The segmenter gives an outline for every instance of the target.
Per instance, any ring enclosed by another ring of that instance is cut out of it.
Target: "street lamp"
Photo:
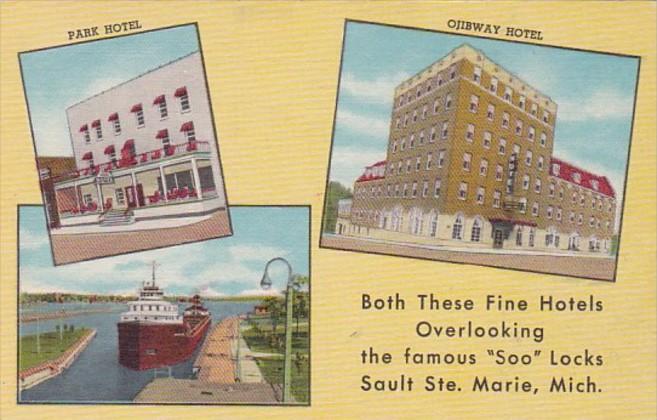
[[[292,330],[291,328],[294,296],[294,290],[299,287],[295,280],[293,273],[292,267],[288,261],[281,257],[276,257],[268,261],[265,267],[263,276],[260,284],[262,288],[266,290],[270,289],[272,285],[272,281],[268,273],[269,268],[271,264],[277,261],[283,262],[286,266],[288,270],[286,289],[286,312],[285,335],[284,377],[283,390],[283,402],[289,402],[291,399],[291,364]]]

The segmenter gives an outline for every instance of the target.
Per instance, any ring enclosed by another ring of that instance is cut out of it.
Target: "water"
[[[122,304],[83,304],[75,303],[75,309],[93,309],[101,307],[115,309],[112,313],[91,314],[68,318],[40,321],[38,327],[41,332],[52,331],[61,323],[72,324],[77,328],[85,327],[94,328],[98,331],[96,336],[73,364],[61,374],[29,389],[22,391],[19,401],[26,402],[129,402],[154,378],[154,371],[135,371],[124,367],[118,363],[118,334],[116,325],[120,313],[128,308]],[[224,318],[251,311],[256,301],[252,302],[206,302],[205,306],[212,312],[213,324]],[[174,378],[190,378],[192,374],[192,364],[201,346],[199,345],[194,355],[184,362],[171,367]],[[34,334],[37,330],[37,321],[20,325],[20,336]],[[38,307],[39,311],[61,310],[63,305],[45,304]],[[65,309],[74,309],[72,306]],[[34,310],[35,305],[29,309]]]

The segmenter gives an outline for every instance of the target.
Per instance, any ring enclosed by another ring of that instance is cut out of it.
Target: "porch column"
[[[80,208],[80,200],[79,193],[80,195],[79,187],[77,183],[74,183],[75,196],[76,200],[76,205],[79,210]]]
[[[192,158],[191,161],[195,187],[197,195],[197,200],[201,200],[202,196],[201,186],[199,177],[198,170],[195,158]]]
[[[102,213],[104,210],[104,202],[102,192],[102,188],[100,182],[96,181],[96,185],[98,198],[99,204],[98,203],[99,209]]]
[[[168,196],[167,198],[168,189],[165,176],[163,169],[163,165],[159,165],[159,169],[161,181],[162,186],[164,194],[164,198],[165,202],[168,202]]]

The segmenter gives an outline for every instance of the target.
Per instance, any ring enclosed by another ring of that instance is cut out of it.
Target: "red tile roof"
[[[382,160],[377,162],[372,165],[368,166],[365,168],[365,172],[356,180],[356,182],[360,182],[376,180],[385,178],[385,175],[378,176],[378,175],[367,174],[368,169],[371,169],[383,166],[385,167],[386,163],[386,160]]]
[[[583,187],[613,198],[615,197],[615,192],[610,182],[606,176],[597,175],[557,158],[551,158],[550,175],[555,176],[569,182],[577,184]],[[559,164],[559,174],[554,173],[554,164]],[[580,179],[579,183],[574,180],[574,175],[579,173]],[[597,180],[597,188],[594,188],[594,184]]]

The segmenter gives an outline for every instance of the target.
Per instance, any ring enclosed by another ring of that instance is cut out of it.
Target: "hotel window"
[[[530,176],[528,175],[524,175],[523,178],[522,188],[525,190],[527,190],[529,189],[530,181]]]
[[[419,155],[416,159],[415,170],[418,171],[420,170],[421,164],[421,158]]]
[[[584,195],[580,195],[580,206],[584,206],[585,202],[585,198]]]
[[[489,104],[487,108],[487,119],[491,121],[494,119],[495,110],[495,106],[493,104]]]
[[[422,197],[427,197],[428,193],[428,181],[424,180],[426,181],[423,181]]]
[[[472,142],[473,138],[474,138],[475,126],[472,124],[468,124],[465,137],[468,142]]]
[[[438,168],[442,168],[444,164],[445,152],[445,150],[440,150],[438,156]]]
[[[414,148],[415,142],[415,134],[411,134],[410,138],[409,139],[409,148]]]
[[[537,217],[539,213],[539,204],[535,202],[534,201],[532,208],[532,215],[535,217]]]
[[[516,246],[522,246],[522,242],[523,230],[522,226],[518,226],[517,230],[516,231],[516,238],[515,240]]]
[[[532,126],[529,127],[528,135],[528,139],[533,142],[535,137],[535,128]]]
[[[521,135],[522,133],[523,124],[522,120],[516,120],[515,133],[517,135]]]
[[[491,145],[492,135],[489,131],[485,131],[487,132],[484,132],[483,141],[483,147],[487,149],[489,149]]]
[[[443,139],[447,139],[448,135],[448,122],[446,121],[442,123],[441,138]]]
[[[481,233],[481,222],[479,218],[475,218],[471,231],[471,241],[475,242],[479,242],[480,241]]]
[[[436,99],[433,104],[433,113],[436,114],[438,113],[439,107],[439,99]]]
[[[493,77],[492,79],[491,77],[491,83],[489,89],[491,92],[496,94],[497,92],[497,88],[498,82],[497,78]]]
[[[503,177],[503,166],[499,164],[496,166],[496,170],[495,177],[496,181],[502,181]]]
[[[426,119],[428,107],[427,105],[424,105],[422,111],[422,119]]]
[[[407,159],[406,164],[406,173],[410,173],[411,171],[411,159],[409,159],[411,158]]]
[[[478,110],[479,101],[479,97],[475,95],[471,95],[469,108],[471,113],[476,113]]]
[[[539,156],[537,163],[537,167],[539,170],[543,170],[544,162],[544,158],[543,156]]]
[[[398,117],[397,116],[396,122],[395,124],[396,128],[400,128],[401,123],[401,119]]]
[[[502,126],[504,128],[508,128],[510,123],[510,117],[509,113],[505,112],[503,113]]]
[[[415,180],[412,185],[412,196],[413,198],[417,197],[417,183]]]
[[[396,184],[395,187],[395,197],[399,197],[400,190],[399,189],[399,184]]]
[[[550,197],[554,197],[555,191],[555,185],[554,183],[550,183],[549,188],[549,195]]]
[[[164,95],[162,95],[156,99],[158,107],[159,107],[160,117],[162,119],[166,118],[168,115],[168,111],[167,106],[166,99]]]
[[[433,143],[435,141],[436,137],[436,126],[432,126],[431,129],[430,138],[430,142]]]
[[[409,116],[407,112],[404,116],[403,127],[405,127],[409,124],[408,123]]]
[[[557,221],[561,221],[562,219],[562,210],[559,206],[556,211],[556,219]]]
[[[392,147],[392,153],[396,153],[397,152],[398,142],[397,140],[394,140]]]
[[[401,107],[402,106],[404,102],[404,97],[402,96],[404,95],[400,96],[398,102],[397,107]]]
[[[88,128],[85,124],[84,128],[83,133],[85,143],[88,144],[91,142],[91,139]]]
[[[473,154],[465,152],[463,156],[463,166],[462,166],[464,171],[470,171],[472,155]]]
[[[507,86],[506,88],[505,86],[504,100],[511,102],[513,94],[512,88]]]
[[[552,206],[548,206],[546,212],[548,220],[549,219],[551,219],[553,214],[553,208]]]
[[[597,191],[599,188],[599,184],[597,180],[591,180],[590,182],[593,189]]]
[[[421,86],[418,86],[416,92],[416,98],[419,98],[421,95],[422,91]]]
[[[461,215],[457,215],[457,216],[453,225],[452,232],[452,239],[458,239],[458,240],[462,239],[463,222],[463,218]]]
[[[532,103],[531,108],[531,115],[536,116],[537,114],[537,105],[536,103]]]
[[[493,194],[493,207],[496,208],[500,208],[501,202],[501,192],[497,190],[495,190]]]
[[[525,162],[527,166],[531,166],[532,162],[532,160],[533,154],[531,150],[528,150],[526,153],[526,155]]]
[[[451,94],[447,94],[445,98],[445,108],[446,110],[451,108],[452,101],[452,97]]]
[[[577,201],[577,193],[575,192],[573,192],[571,201],[574,205]]]
[[[542,118],[544,123],[548,123],[549,121],[549,113],[547,111],[543,111],[543,118]]]
[[[408,196],[408,187],[407,183],[404,183],[403,188],[402,194],[404,198]]]
[[[413,111],[412,121],[415,122],[417,121],[417,109]]]
[[[178,98],[180,102],[181,112],[181,113],[188,112],[190,109],[190,104],[188,95],[186,87],[182,87],[180,88],[179,88],[175,91],[174,96]]]
[[[540,145],[544,147],[545,147],[547,138],[545,132],[542,132],[540,136]]]
[[[406,138],[404,137],[403,139],[402,137],[400,149],[402,151],[404,151],[406,147]]]
[[[480,163],[480,168],[479,172],[480,176],[486,176],[487,174],[488,166],[488,162],[486,159],[482,159]]]
[[[427,156],[426,163],[426,167],[425,165],[426,170],[427,170],[431,169],[432,161],[432,153],[428,153]]]
[[[437,86],[440,87],[441,87],[443,83],[442,76],[440,75],[438,75],[437,80]]]
[[[441,185],[441,181],[440,179],[436,179],[435,181],[434,188],[434,197],[440,197]]]
[[[422,130],[419,134],[419,145],[423,145],[424,143],[425,137],[424,130]]]
[[[426,84],[426,92],[429,93],[432,89],[432,81],[433,80],[429,79]]]
[[[115,135],[119,135],[121,132],[121,127],[118,115],[118,113],[114,113],[109,116],[108,121],[112,122],[114,133]]]
[[[485,197],[485,189],[482,187],[478,187],[477,192],[476,200],[478,204],[483,205]]]
[[[553,175],[558,176],[560,172],[560,165],[555,163],[553,164],[552,165],[552,171]]]
[[[517,156],[520,154],[520,150],[521,150],[520,146],[518,144],[514,144],[513,149],[513,154]]]
[[[595,225],[595,218],[592,216],[590,216],[589,222],[589,226],[592,227]]]
[[[578,225],[581,225],[583,222],[583,215],[580,213],[578,216]]]
[[[569,214],[569,220],[572,224],[575,220],[575,216],[574,212],[571,211]]]
[[[450,80],[451,80],[455,79],[456,75],[456,70],[455,65],[452,65],[450,68]]]
[[[165,147],[169,145],[170,143],[170,139],[169,134],[167,129],[162,129],[164,130],[160,130],[157,134],[155,138],[161,140],[162,146]]]
[[[526,99],[524,95],[521,95],[519,99],[519,101],[518,106],[522,109],[524,110],[525,109],[525,105]]]
[[[390,197],[391,196],[392,186],[389,184],[388,183],[386,190],[386,197]]]
[[[534,191],[535,193],[540,194],[542,185],[541,181],[542,180],[538,178],[535,180],[535,184]]]
[[[480,83],[481,79],[481,71],[482,71],[481,67],[477,66],[474,67],[473,77],[473,81],[477,83]]]
[[[526,209],[527,199],[523,197],[518,202],[519,206],[519,210],[521,213],[525,213],[526,211]]]
[[[398,163],[397,167],[397,171],[398,175],[401,175],[402,173],[402,168],[403,164],[401,160]]]
[[[95,128],[96,140],[97,141],[102,141],[103,137],[103,135],[100,120],[97,120],[92,123],[92,127]]]
[[[607,230],[608,231],[609,231],[611,226],[609,221],[607,221],[605,225]]]
[[[119,188],[117,189],[115,189],[115,197],[117,204],[121,204],[121,205],[125,204],[125,197],[123,189]]]
[[[529,231],[529,235],[528,244],[530,247],[534,247],[535,245],[535,228],[531,227]]]
[[[499,141],[498,154],[503,155],[506,153],[506,141],[504,138],[500,138]]]
[[[467,196],[468,184],[464,182],[461,182],[459,186],[458,197],[459,199],[464,200],[468,197]]]
[[[181,128],[181,131],[185,133],[186,141],[191,142],[196,140],[194,127],[193,122],[190,121],[183,124]]]

